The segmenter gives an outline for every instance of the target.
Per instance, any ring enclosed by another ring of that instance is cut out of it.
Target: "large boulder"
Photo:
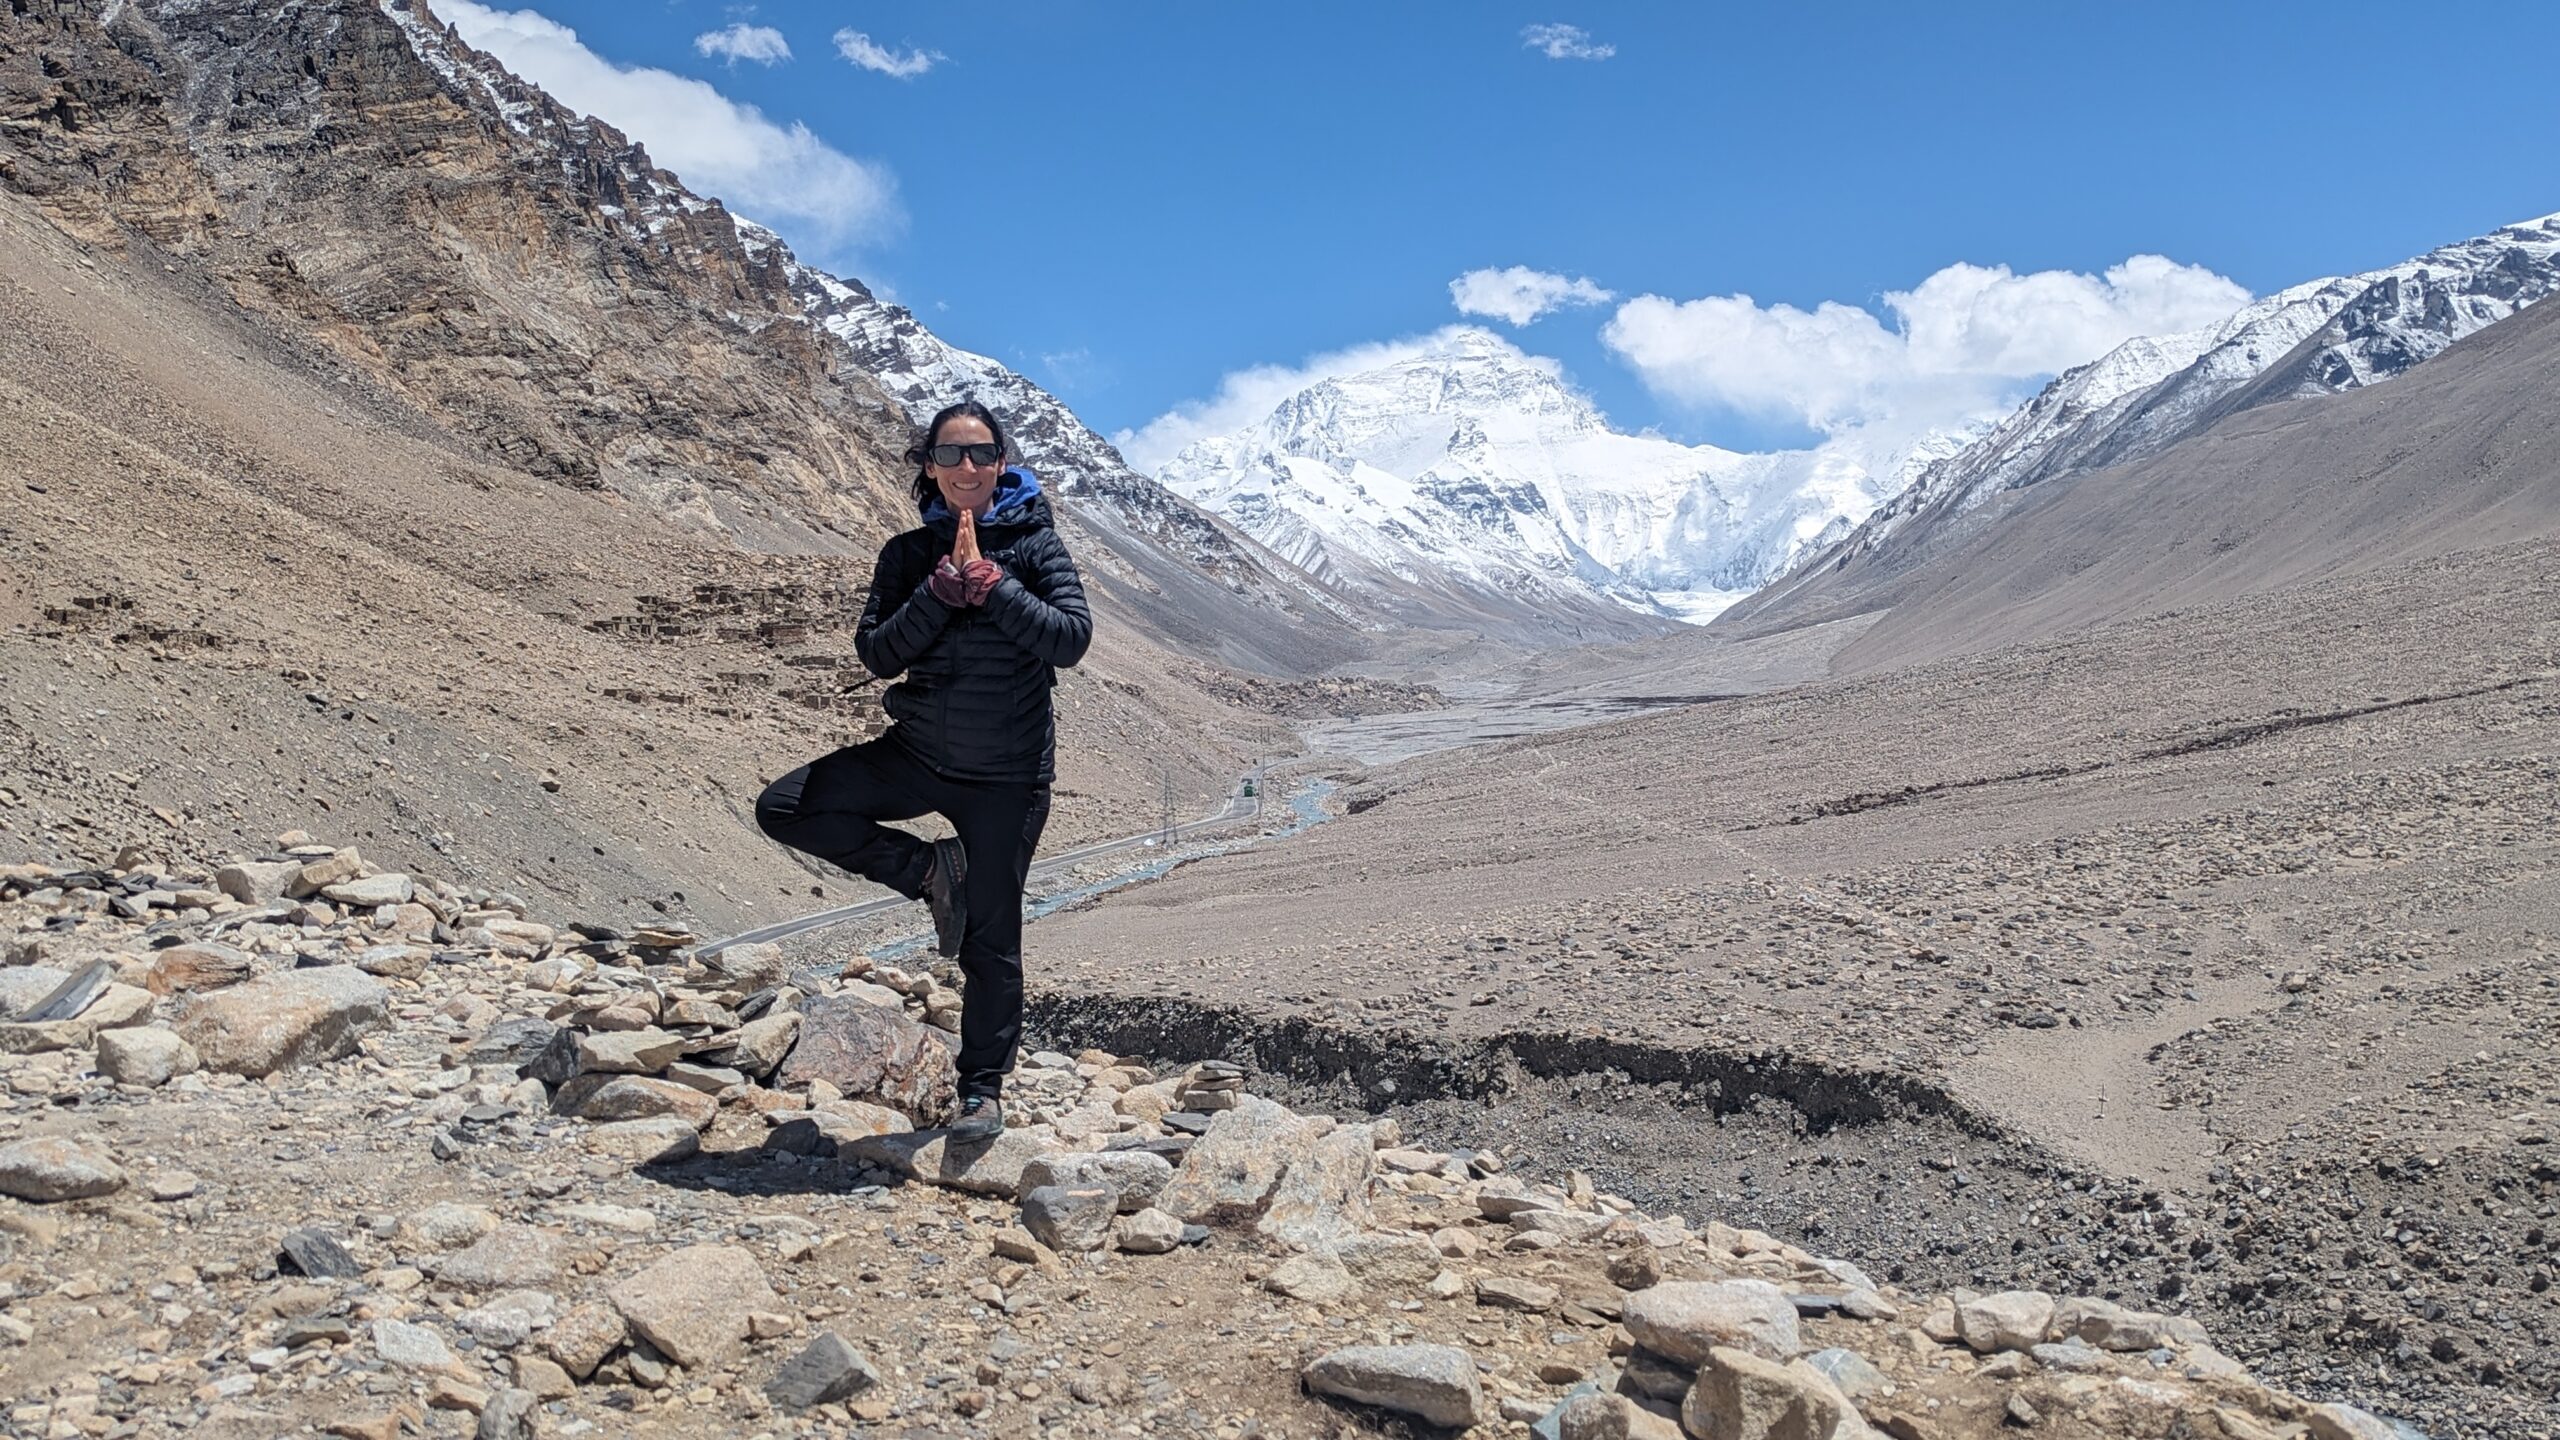
[[[1350,1124],[1320,1136],[1284,1172],[1255,1228],[1260,1235],[1295,1249],[1306,1250],[1339,1243],[1364,1231],[1371,1222],[1369,1195],[1375,1173],[1375,1148],[1372,1126]]]
[[[199,998],[178,1022],[177,1031],[198,1053],[207,1069],[259,1079],[279,1070],[341,1058],[355,1052],[362,1037],[388,1024],[388,992],[380,982],[349,965],[275,972]]]
[[[1780,1361],[1801,1350],[1797,1310],[1778,1286],[1763,1280],[1739,1279],[1708,1282],[1664,1282],[1626,1296],[1622,1321],[1639,1346],[1692,1366],[1705,1364],[1713,1350],[1732,1346]]]
[[[779,1087],[793,1090],[824,1079],[849,1099],[872,1099],[903,1112],[918,1124],[938,1124],[955,1102],[957,1078],[950,1041],[941,1032],[886,1009],[841,996],[819,996],[808,1001],[802,1011],[798,1040],[778,1072]]]
[[[1334,1125],[1330,1117],[1302,1117],[1273,1101],[1253,1096],[1240,1096],[1234,1108],[1218,1113],[1189,1151],[1154,1205],[1189,1223],[1259,1218],[1289,1167],[1307,1154]]]
[[[201,1068],[201,1059],[191,1045],[173,1031],[154,1027],[106,1030],[99,1033],[97,1057],[99,1072],[117,1083],[146,1088],[161,1086],[180,1075],[192,1073]]]
[[[634,1333],[687,1370],[696,1372],[737,1359],[745,1351],[754,1312],[779,1310],[781,1302],[751,1252],[736,1246],[696,1245],[673,1252],[612,1288],[608,1296]]]
[[[1782,1366],[1745,1351],[1719,1347],[1711,1351],[1682,1407],[1682,1424],[1691,1434],[1729,1440],[1860,1440],[1872,1434],[1852,1404],[1818,1372],[1801,1363]]]
[[[224,944],[206,942],[176,945],[157,953],[144,977],[145,986],[154,995],[167,996],[183,992],[202,992],[226,988],[246,981],[253,972],[251,957],[245,952]]]
[[[1038,1158],[1061,1153],[1058,1143],[1025,1129],[1005,1129],[987,1143],[950,1145],[945,1131],[934,1130],[863,1137],[840,1145],[838,1158],[866,1163],[901,1177],[976,1193],[1013,1197],[1021,1193],[1026,1168]]]
[[[1118,1212],[1126,1214],[1149,1208],[1173,1176],[1173,1165],[1162,1157],[1141,1149],[1074,1153],[1041,1157],[1026,1167],[1021,1181],[1026,1190],[1052,1185],[1077,1187],[1100,1186],[1116,1192]]]
[[[711,1096],[681,1083],[634,1074],[593,1073],[580,1075],[561,1087],[554,1096],[555,1112],[597,1122],[648,1120],[672,1115],[704,1131],[716,1117],[719,1103]]]
[[[1431,1424],[1448,1427],[1470,1427],[1484,1418],[1484,1401],[1474,1361],[1463,1349],[1448,1345],[1408,1344],[1404,1345],[1345,1347],[1320,1356],[1302,1374],[1311,1392],[1414,1415]]]
[[[103,1196],[123,1188],[127,1179],[122,1169],[102,1152],[63,1137],[43,1136],[14,1140],[0,1146],[0,1194],[42,1204]]]
[[[1974,1352],[2025,1351],[2044,1341],[2055,1317],[2056,1305],[2053,1296],[2040,1291],[2005,1291],[1959,1301],[1956,1310],[1959,1337]]]

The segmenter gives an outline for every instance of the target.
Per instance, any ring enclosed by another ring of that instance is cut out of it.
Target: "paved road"
[[[710,954],[734,945],[765,942],[876,914],[898,906],[916,903],[902,896],[892,897],[824,910],[759,928],[697,947],[697,954]],[[1174,842],[1199,832],[1258,817],[1262,807],[1259,784],[1241,780],[1224,808],[1213,816],[1175,826]],[[1035,878],[1087,860],[1162,842],[1162,831],[1151,832],[1095,843],[1035,861],[1030,872]]]

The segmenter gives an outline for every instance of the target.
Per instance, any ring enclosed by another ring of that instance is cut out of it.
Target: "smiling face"
[[[945,466],[927,461],[925,468],[944,500],[955,513],[965,510],[983,515],[992,500],[1004,467],[1001,459],[983,465],[963,456],[959,464]],[[994,444],[995,436],[984,422],[971,416],[958,416],[946,421],[930,439],[929,446],[958,446]]]

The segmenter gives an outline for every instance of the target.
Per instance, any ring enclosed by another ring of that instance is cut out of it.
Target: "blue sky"
[[[724,5],[695,0],[530,0],[479,11],[450,0],[435,7],[535,81],[632,132],[702,189],[782,232],[806,257],[895,295],[948,340],[1023,369],[1106,434],[1140,431],[1154,447],[1247,410],[1270,385],[1459,321],[1451,284],[1469,272],[1524,267],[1610,298],[1553,309],[1525,325],[1476,316],[1532,353],[1555,357],[1621,426],[1750,449],[1797,442],[1886,415],[1933,424],[2132,334],[2204,322],[2249,294],[2386,262],[2560,206],[2560,159],[2550,143],[2547,56],[2560,51],[2560,6],[2536,4],[1832,4],[1190,3],[1082,0]],[[732,110],[648,71],[705,81]]]

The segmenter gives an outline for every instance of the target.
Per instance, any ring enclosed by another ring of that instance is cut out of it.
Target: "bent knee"
[[[755,803],[754,813],[757,826],[769,838],[788,843],[788,832],[798,817],[803,782],[807,774],[806,766],[768,785],[759,795]]]

